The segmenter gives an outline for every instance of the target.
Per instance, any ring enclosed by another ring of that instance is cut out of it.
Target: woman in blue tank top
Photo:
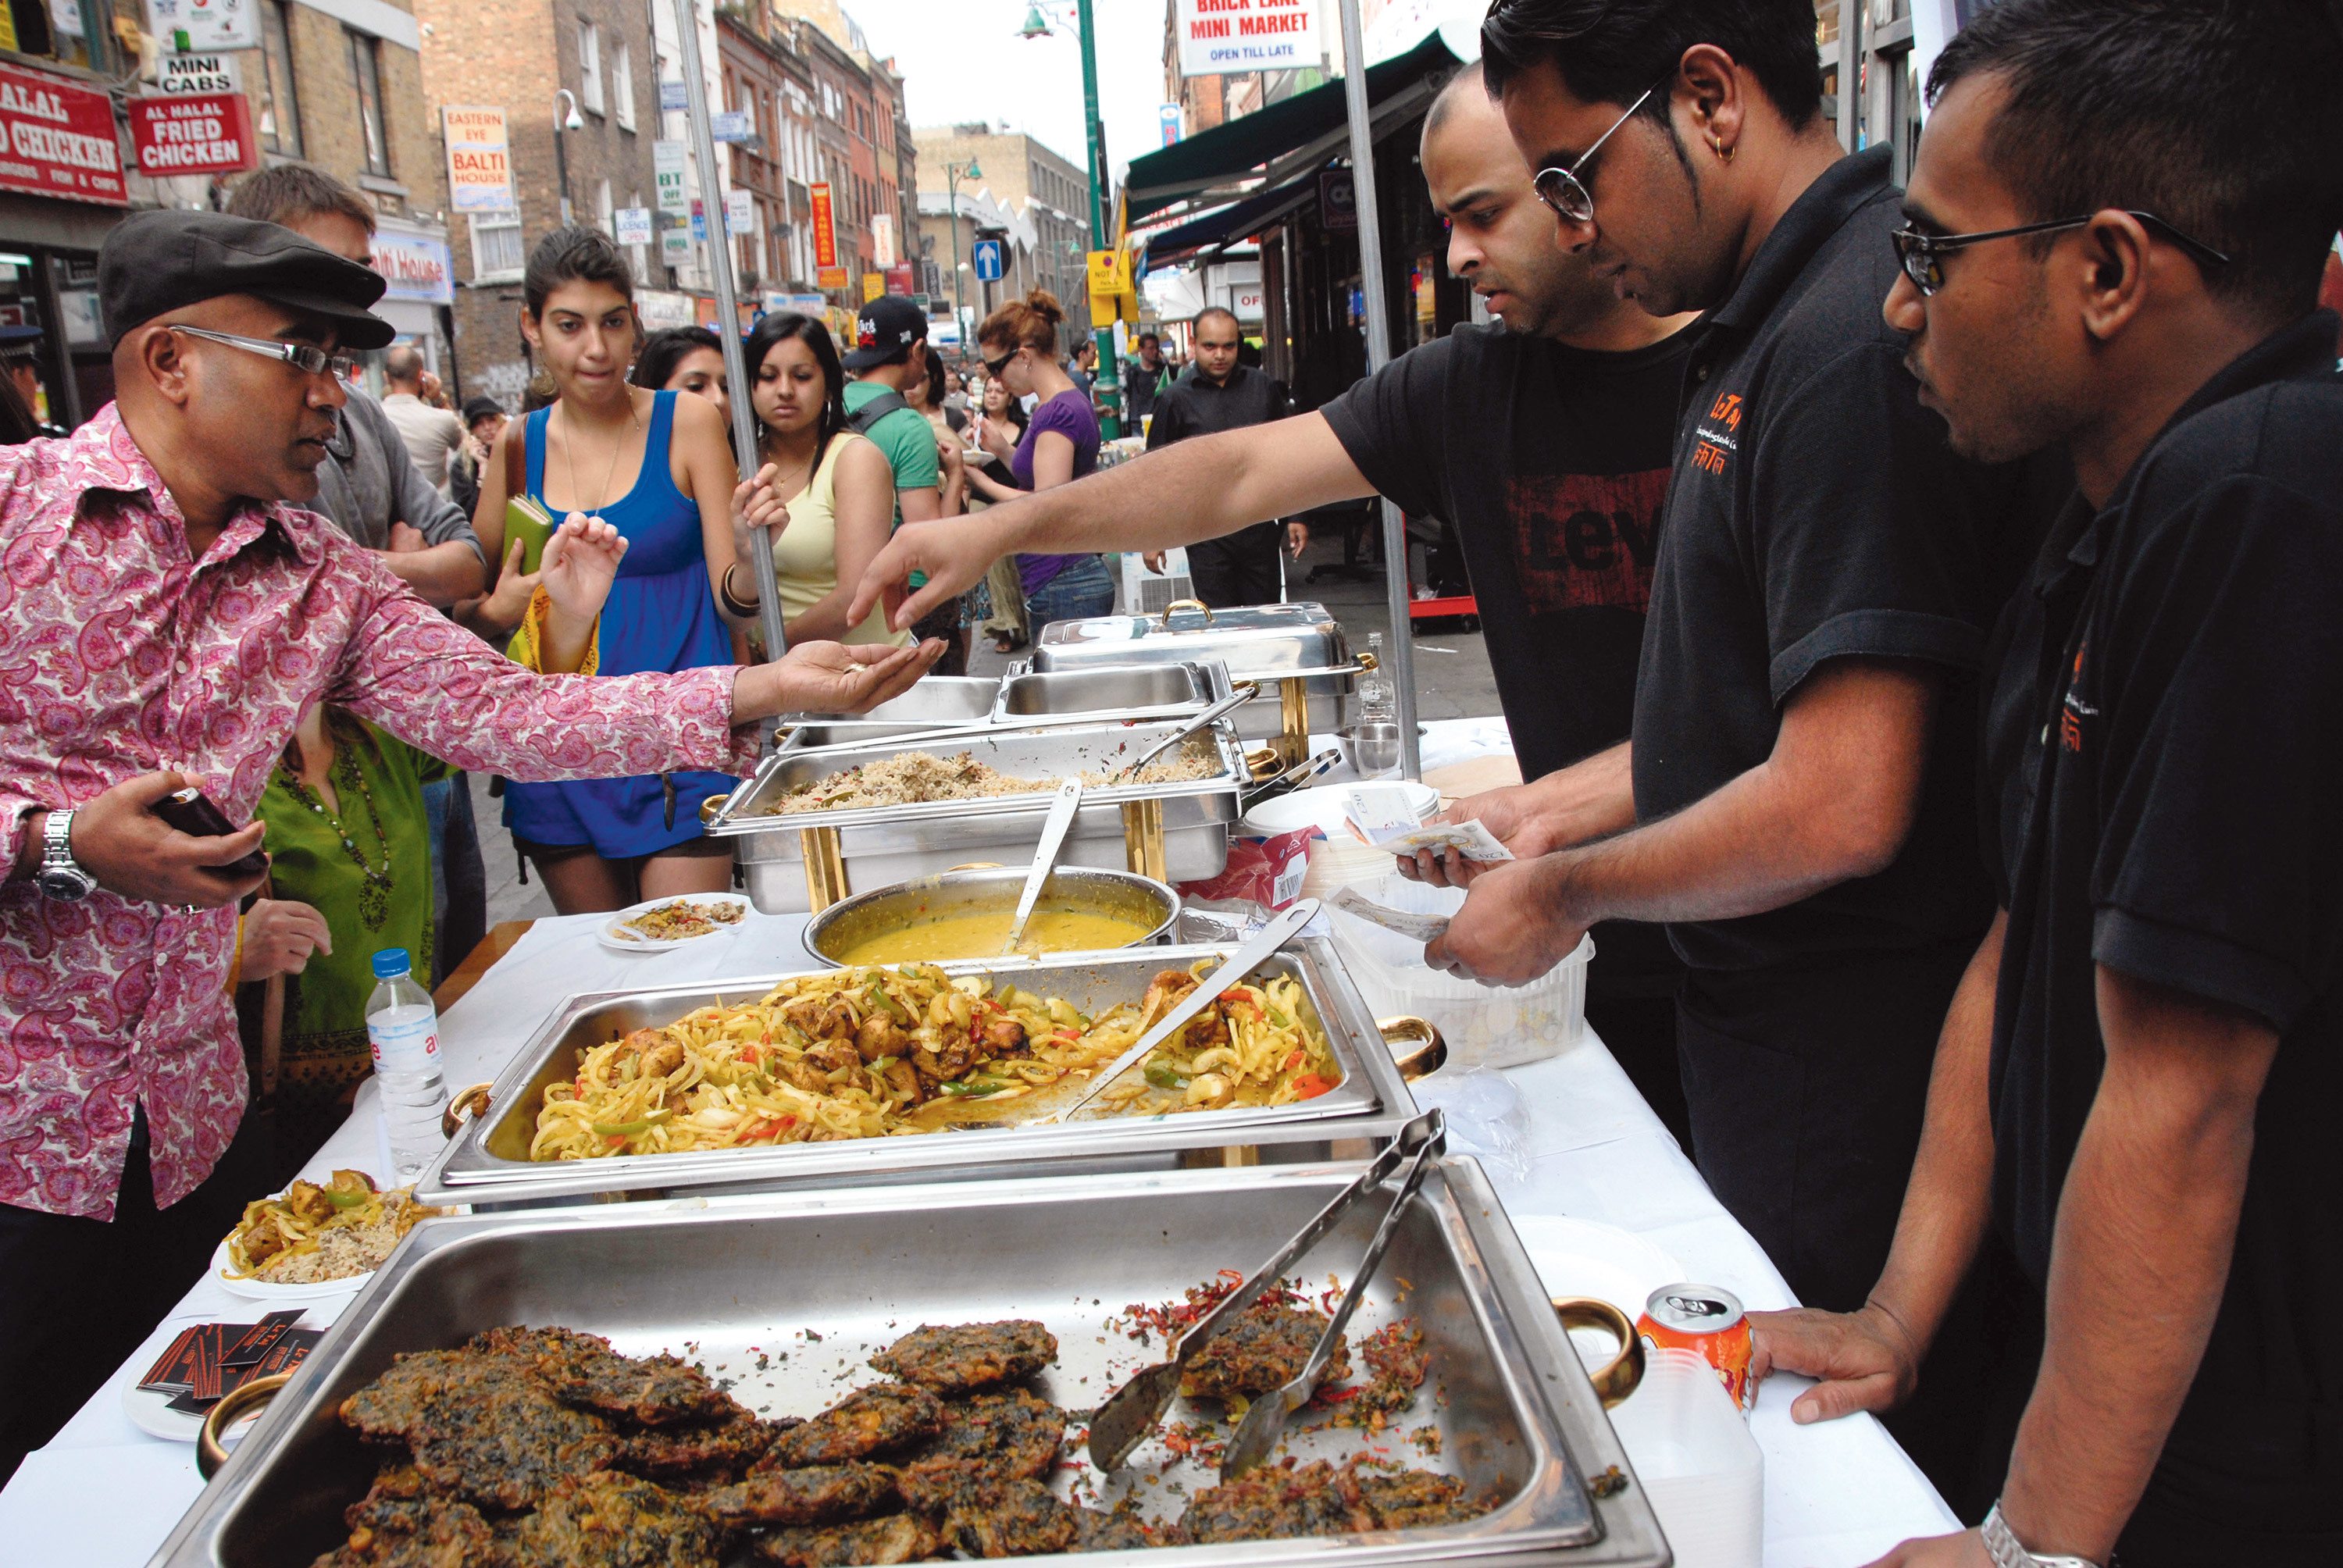
[[[734,664],[732,641],[713,586],[739,561],[747,526],[734,519],[735,467],[722,416],[707,400],[628,386],[627,373],[641,336],[633,308],[631,274],[617,247],[601,231],[572,226],[551,233],[534,248],[525,276],[523,332],[556,385],[557,402],[508,429],[484,475],[475,530],[502,551],[508,443],[525,439],[527,492],[558,519],[575,512],[611,523],[628,545],[598,624],[597,674],[610,676]],[[558,911],[567,914],[620,909],[639,900],[728,889],[732,867],[729,844],[702,836],[699,808],[707,797],[727,795],[738,780],[719,773],[682,772],[655,776],[507,786],[504,817],[519,853],[535,863]]]

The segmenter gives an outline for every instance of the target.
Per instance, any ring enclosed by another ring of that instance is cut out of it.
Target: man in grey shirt
[[[354,540],[373,551],[419,596],[445,610],[488,587],[488,564],[468,518],[417,470],[397,427],[378,402],[362,388],[351,387],[318,475],[321,492],[308,508],[327,517]],[[468,779],[458,772],[423,787],[433,868],[435,983],[463,960],[486,933],[485,876]],[[323,172],[289,163],[249,176],[236,188],[227,208],[233,215],[280,225],[359,265],[371,266],[372,210],[352,191]]]

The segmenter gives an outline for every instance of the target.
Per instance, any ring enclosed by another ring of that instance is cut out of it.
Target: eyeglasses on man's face
[[[1534,187],[1540,199],[1560,216],[1578,225],[1592,224],[1594,211],[1593,196],[1585,182],[1592,161],[1605,144],[1663,86],[1674,78],[1673,66],[1667,75],[1648,88],[1568,167],[1552,166],[1538,170],[1534,179]]]
[[[329,375],[337,380],[348,380],[357,373],[360,362],[352,357],[333,353],[313,346],[270,338],[258,338],[184,325],[174,325],[167,329],[228,346],[290,365],[307,375]]]
[[[1908,226],[1891,232],[1890,238],[1905,274],[1924,297],[1934,297],[1944,286],[1943,256],[1982,242],[2080,228],[2097,220],[2096,213],[1994,230],[1951,235],[1933,235]],[[2228,265],[2230,256],[2189,236],[2150,212],[2127,209],[2127,215],[2151,229],[2161,233],[2204,267]]]

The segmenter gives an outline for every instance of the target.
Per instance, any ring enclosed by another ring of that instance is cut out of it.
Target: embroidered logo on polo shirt
[[[1715,397],[1703,423],[1695,428],[1696,442],[1691,456],[1692,466],[1696,469],[1717,475],[1724,474],[1729,456],[1737,451],[1737,432],[1745,404],[1742,394],[1723,392]]]
[[[2061,749],[2079,755],[2083,749],[2082,725],[2085,719],[2097,718],[2101,710],[2084,699],[2078,689],[2082,676],[2087,644],[2087,640],[2078,646],[2071,667],[2069,685],[2062,699],[2059,724],[2059,742]]]

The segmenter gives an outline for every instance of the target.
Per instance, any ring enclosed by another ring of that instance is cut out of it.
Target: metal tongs
[[[1228,1448],[1220,1475],[1225,1481],[1259,1462],[1281,1436],[1287,1418],[1307,1402],[1341,1332],[1358,1303],[1431,1164],[1444,1150],[1444,1117],[1436,1108],[1412,1120],[1359,1176],[1238,1287],[1181,1335],[1166,1362],[1141,1370],[1096,1410],[1090,1429],[1089,1450],[1092,1462],[1108,1473],[1118,1469],[1159,1423],[1175,1396],[1185,1367],[1220,1329],[1235,1320],[1369,1194],[1379,1191],[1402,1162],[1412,1156],[1413,1162],[1354,1273],[1354,1278],[1298,1378],[1254,1402]]]
[[[1071,1103],[1041,1119],[1035,1125],[1066,1121],[1096,1099],[1121,1075],[1178,1033],[1229,988],[1243,980],[1251,971],[1273,955],[1316,917],[1322,906],[1316,899],[1302,899],[1272,919],[1186,993],[1185,997],[1111,1063],[1095,1074],[1088,1089]]]
[[[1219,699],[1182,721],[1172,732],[1114,774],[1113,781],[1118,783],[1136,773],[1160,756],[1200,732],[1258,695],[1261,689],[1259,681],[1246,680],[1236,683],[1228,696]]]

